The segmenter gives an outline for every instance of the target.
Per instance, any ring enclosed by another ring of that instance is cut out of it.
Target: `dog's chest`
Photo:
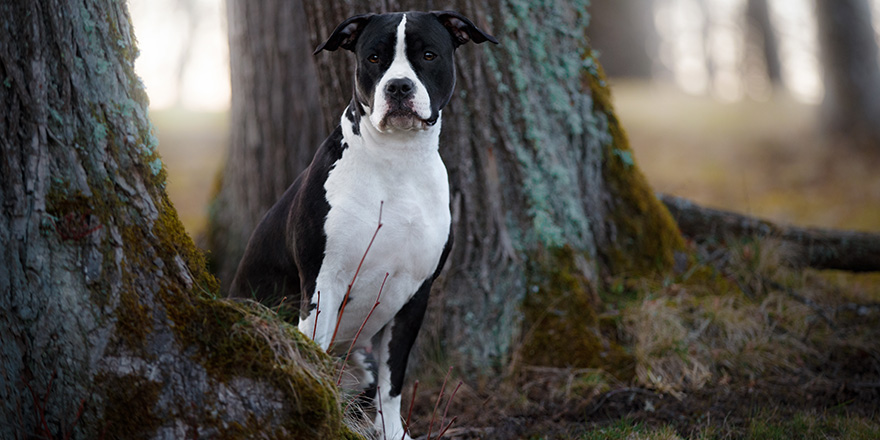
[[[365,259],[352,294],[361,301],[372,303],[385,274],[390,275],[381,300],[389,311],[402,306],[424,281],[434,273],[448,237],[450,224],[449,195],[447,172],[435,148],[431,151],[390,151],[386,153],[355,144],[346,149],[329,174],[325,186],[327,200],[330,207],[325,224],[327,243],[321,271],[322,279],[333,278],[349,283],[375,232],[377,236]],[[382,227],[376,232],[380,219],[380,211]]]

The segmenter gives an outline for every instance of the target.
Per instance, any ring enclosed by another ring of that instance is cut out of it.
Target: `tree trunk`
[[[589,9],[591,16],[590,25],[587,30],[590,46],[599,53],[599,59],[609,77],[621,77],[645,79],[653,78],[654,71],[654,60],[658,58],[658,44],[659,38],[654,23],[654,0],[592,0]]]
[[[216,281],[204,268],[204,257],[187,236],[164,190],[166,173],[156,151],[157,141],[147,117],[147,100],[142,83],[132,70],[137,51],[125,2],[106,0],[0,0],[0,202],[0,250],[0,438],[104,438],[115,439],[216,437],[236,435],[249,438],[254,428],[295,438],[338,438],[345,435],[335,391],[328,380],[297,366],[297,346],[312,347],[295,332],[271,322],[267,313],[255,314],[250,306],[211,300],[206,296],[217,291]],[[325,373],[328,368],[326,357],[302,351]]]
[[[770,14],[768,0],[748,0],[746,9],[747,35],[754,46],[760,49],[761,58],[769,82],[772,87],[779,87],[782,83],[782,72],[777,38]]]
[[[872,19],[871,6],[869,0],[816,0],[820,52],[825,78],[826,95],[823,105],[826,126],[832,136],[839,136],[859,147],[876,151],[880,150],[880,65],[878,61],[878,49]]]
[[[283,193],[298,173],[308,165],[315,150],[327,133],[318,101],[318,74],[311,54],[313,49],[305,31],[307,26],[301,1],[267,0],[263,1],[229,0],[227,4],[231,68],[232,104],[230,148],[219,191],[211,205],[208,231],[206,236],[214,270],[220,279],[224,293],[232,279],[249,237],[263,215]],[[336,114],[333,124],[339,122]]]
[[[543,365],[605,365],[621,359],[621,352],[598,338],[598,298],[605,275],[637,275],[666,269],[672,262],[673,250],[682,244],[680,235],[668,212],[653,195],[635,162],[610,103],[609,91],[602,72],[585,43],[586,2],[549,1],[543,7],[462,0],[449,4],[500,40],[500,46],[462,46],[456,55],[457,89],[443,115],[440,151],[450,172],[455,243],[445,275],[435,284],[421,345],[424,350],[437,347],[455,363],[477,373],[481,368],[504,365],[512,359]],[[320,53],[317,58],[324,117],[335,122],[351,97],[354,62],[348,53]],[[339,22],[352,15],[367,12],[360,3],[337,0],[305,3],[313,47],[323,41]],[[412,1],[386,1],[377,12],[418,9],[425,4]]]

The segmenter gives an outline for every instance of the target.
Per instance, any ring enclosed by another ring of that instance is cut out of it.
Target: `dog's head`
[[[371,124],[380,132],[418,130],[425,130],[435,125],[440,117],[440,111],[450,100],[455,82],[454,49],[469,41],[498,43],[495,38],[476,27],[470,20],[453,11],[357,15],[348,19],[338,26],[327,40],[316,49],[316,54],[323,50],[333,51],[341,47],[355,53],[357,60],[355,80],[355,100],[360,109],[353,109],[368,117]]]

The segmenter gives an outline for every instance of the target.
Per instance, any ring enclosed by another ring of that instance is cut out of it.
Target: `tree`
[[[308,27],[300,1],[271,0],[258,2],[239,0],[229,0],[227,4],[230,49],[232,98],[231,139],[228,158],[219,182],[219,191],[212,203],[207,236],[207,248],[211,250],[212,264],[225,292],[232,279],[249,237],[263,215],[283,193],[298,173],[308,165],[315,150],[327,133],[318,101],[318,74],[311,53],[313,49],[305,31]]]
[[[878,60],[878,47],[872,21],[871,6],[869,0],[816,0],[820,55],[825,77],[824,120],[830,135],[852,141],[856,146],[877,151],[880,146],[880,64]]]
[[[148,438],[176,438],[227,435],[247,437],[254,429],[297,438],[340,438],[349,432],[342,426],[338,398],[326,375],[333,365],[297,332],[271,319],[271,314],[252,305],[213,300],[217,281],[206,271],[203,256],[184,231],[164,191],[166,173],[156,151],[157,141],[147,117],[147,96],[132,68],[137,51],[125,2],[105,0],[1,0],[0,9],[0,145],[0,246],[3,250],[0,283],[0,438]]]
[[[668,269],[682,240],[666,209],[657,201],[635,164],[625,135],[613,111],[604,75],[585,42],[586,2],[551,2],[535,7],[458,0],[451,5],[502,40],[500,47],[462,47],[457,55],[457,91],[444,113],[441,152],[449,169],[453,192],[455,244],[445,276],[436,284],[422,340],[425,347],[439,345],[454,363],[470,367],[501,366],[515,357],[533,363],[555,365],[594,365],[626,357],[597,337],[599,297],[607,277],[651,273]],[[312,111],[322,114],[327,134],[351,98],[353,62],[341,53],[324,53],[316,57],[321,106]],[[361,3],[338,1],[303,2],[312,47],[316,47],[344,18],[367,11]],[[264,143],[256,147],[264,156],[279,148],[307,148],[310,155],[320,142],[305,145]],[[390,1],[374,12],[416,9],[424,5],[409,1]],[[260,185],[253,173],[240,184]],[[293,115],[279,116],[290,124],[299,122]],[[544,332],[525,332],[539,323]],[[283,180],[291,183],[297,174],[289,172]],[[304,66],[305,52],[293,56]],[[266,129],[281,129],[284,123]]]
[[[612,77],[622,77],[648,79],[654,76],[654,62],[658,57],[658,44],[659,38],[654,23],[654,0],[593,0],[590,4],[589,11],[592,17],[587,32],[590,46],[600,53],[599,58],[607,74]]]
[[[760,49],[760,58],[763,62],[763,66],[771,86],[776,87],[780,86],[782,82],[782,70],[776,33],[771,17],[768,0],[748,0],[746,8],[746,36],[751,40],[753,45]]]

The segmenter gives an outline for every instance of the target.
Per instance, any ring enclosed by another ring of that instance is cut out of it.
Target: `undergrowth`
[[[618,278],[607,280],[600,313],[607,331],[615,334],[634,360],[635,378],[624,379],[605,369],[531,365],[523,361],[510,368],[492,371],[464,384],[449,412],[462,416],[457,429],[449,430],[453,438],[603,439],[856,438],[878,438],[880,403],[880,276],[791,268],[785,247],[771,239],[731,239],[719,244],[691,243],[679,257],[673,274],[649,278]],[[442,369],[423,359],[417,375],[425,385]],[[421,398],[416,402],[416,416],[424,418],[430,412],[431,402]]]

